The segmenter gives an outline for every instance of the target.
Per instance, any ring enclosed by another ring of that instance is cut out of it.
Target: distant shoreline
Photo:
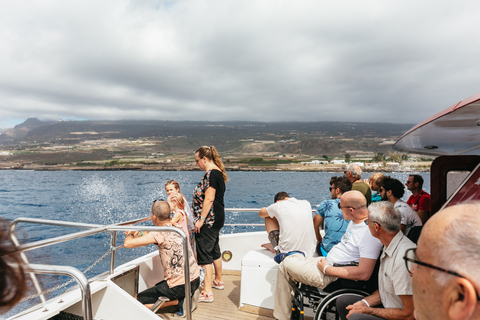
[[[0,170],[23,171],[107,171],[202,171],[194,166],[158,166],[154,165],[136,166],[130,166],[126,167],[118,166],[107,167],[103,166],[86,166],[82,167],[78,166],[54,165],[55,166],[37,165],[30,166],[24,166],[16,168],[0,168]],[[289,166],[242,167],[242,168],[226,166],[226,170],[232,172],[324,172],[343,173],[345,165],[339,166],[309,167],[301,167],[293,165]],[[423,167],[395,168],[382,167],[380,168],[362,168],[362,171],[366,173],[379,172],[430,172],[429,168]]]

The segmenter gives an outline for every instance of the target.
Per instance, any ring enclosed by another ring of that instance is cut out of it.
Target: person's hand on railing
[[[130,236],[134,236],[132,237],[136,238],[140,236],[144,236],[143,235],[148,233],[149,232],[145,232],[145,233],[141,231],[125,231],[125,235],[126,237]]]

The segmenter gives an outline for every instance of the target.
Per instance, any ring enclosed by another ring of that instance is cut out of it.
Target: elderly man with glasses
[[[408,271],[412,274],[412,286],[415,309],[415,320],[442,319],[463,320],[474,319],[480,319],[480,221],[479,217],[480,209],[480,202],[470,202],[449,207],[433,215],[424,226],[418,242],[418,249],[406,251],[405,259]]]
[[[414,243],[407,238],[400,230],[401,215],[390,202],[383,201],[374,203],[369,206],[369,217],[366,221],[372,236],[380,240],[384,247],[383,253],[380,258],[380,267],[378,277],[379,289],[369,296],[362,299],[356,295],[345,295],[338,298],[336,302],[337,311],[341,319],[357,320],[362,319],[386,319],[390,320],[399,319],[413,319],[413,304],[411,283],[409,275],[405,267],[403,258],[406,251],[416,247]]]
[[[296,281],[322,289],[339,278],[368,281],[373,271],[382,246],[379,240],[372,236],[364,222],[368,216],[366,200],[361,192],[354,190],[345,193],[341,196],[339,206],[345,219],[350,221],[346,231],[340,242],[332,248],[326,257],[314,258],[307,258],[301,253],[297,251],[286,253],[278,268],[274,307],[274,318],[281,320],[290,319],[292,308],[292,291]]]

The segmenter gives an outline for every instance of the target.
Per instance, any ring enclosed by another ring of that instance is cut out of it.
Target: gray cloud
[[[475,33],[480,27],[480,20],[475,16],[480,8],[480,3],[473,1],[458,3],[431,1],[373,1],[351,2],[255,0],[247,1],[213,0],[149,1],[106,0],[101,2],[46,0],[40,3],[4,2],[0,4],[0,126],[11,126],[29,117],[44,119],[144,119],[195,120],[312,121],[379,121],[415,123],[479,91],[480,43]]]

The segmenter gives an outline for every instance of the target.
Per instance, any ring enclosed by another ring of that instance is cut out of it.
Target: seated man
[[[405,186],[399,180],[386,176],[381,181],[381,185],[379,191],[382,197],[382,200],[391,202],[397,210],[401,213],[402,217],[401,225],[400,229],[402,230],[404,234],[408,236],[409,231],[416,226],[422,226],[422,222],[420,218],[416,212],[408,205],[400,199],[403,197],[404,193]]]
[[[312,208],[309,202],[305,200],[299,200],[295,198],[290,198],[287,192],[278,192],[274,198],[274,203],[268,207],[263,207],[259,213],[260,218],[265,218],[265,227],[269,237],[270,243],[262,246],[273,252],[280,253],[286,253],[290,251],[297,250],[304,251],[308,258],[314,255],[315,247],[315,235],[313,227],[312,214]]]
[[[152,244],[157,244],[164,272],[164,280],[158,283],[153,287],[140,292],[135,298],[150,309],[160,296],[168,297],[171,300],[167,302],[161,307],[165,307],[178,304],[180,300],[185,298],[184,265],[183,241],[180,235],[174,232],[155,232],[143,233],[136,231],[125,231],[126,237],[124,241],[124,247],[129,248],[141,247]],[[182,228],[177,224],[172,224],[170,217],[170,208],[167,202],[161,201],[155,201],[152,206],[151,211],[151,217],[152,223],[156,226],[175,227]],[[192,294],[199,286],[199,269],[190,246],[188,246],[188,259],[190,271],[191,290]]]
[[[340,199],[339,205],[345,220],[351,220],[346,231],[340,242],[331,249],[327,257],[313,258],[306,258],[301,254],[293,254],[286,257],[280,264],[278,270],[274,306],[274,317],[281,320],[289,319],[292,308],[292,291],[296,281],[322,289],[339,277],[354,280],[368,280],[374,268],[382,246],[379,240],[372,236],[367,226],[364,222],[368,216],[366,197],[359,191],[353,190],[344,193]],[[336,266],[338,265],[350,265],[348,266]]]
[[[344,234],[349,222],[343,219],[342,210],[337,206],[343,193],[351,190],[352,185],[349,179],[345,177],[339,177],[333,176],[330,181],[330,192],[332,200],[326,200],[321,203],[316,210],[316,214],[313,219],[314,228],[317,241],[317,246],[316,251],[319,256],[326,256],[333,246],[339,242]],[[320,233],[320,228],[323,224],[324,227],[325,234],[323,238]]]
[[[362,175],[362,171],[359,165],[355,164],[348,164],[344,172],[346,177],[352,182],[352,190],[357,190],[361,192],[365,197],[367,201],[367,206],[370,205],[372,199],[370,185],[362,180],[361,181]]]
[[[476,201],[448,207],[432,216],[425,225],[420,236],[417,249],[406,251],[407,268],[412,274],[412,287],[415,309],[414,314],[416,319],[421,320],[438,319],[467,320],[480,319],[480,260],[479,256],[480,240],[480,221],[478,217],[480,210],[480,202]]]
[[[417,246],[405,236],[400,230],[401,215],[390,202],[382,201],[370,205],[368,209],[370,213],[367,221],[371,234],[376,238],[385,246],[380,261],[380,267],[378,277],[379,289],[369,296],[362,299],[356,295],[346,295],[339,297],[336,301],[337,311],[341,319],[357,320],[362,319],[413,319],[413,304],[411,282],[410,277],[404,263],[403,256],[408,249],[414,248]]]
[[[427,221],[430,216],[431,206],[431,197],[428,193],[423,190],[423,185],[424,181],[422,176],[418,175],[410,175],[406,183],[407,189],[412,192],[412,194],[407,201],[407,204],[411,206],[413,210],[417,212],[423,223]]]

